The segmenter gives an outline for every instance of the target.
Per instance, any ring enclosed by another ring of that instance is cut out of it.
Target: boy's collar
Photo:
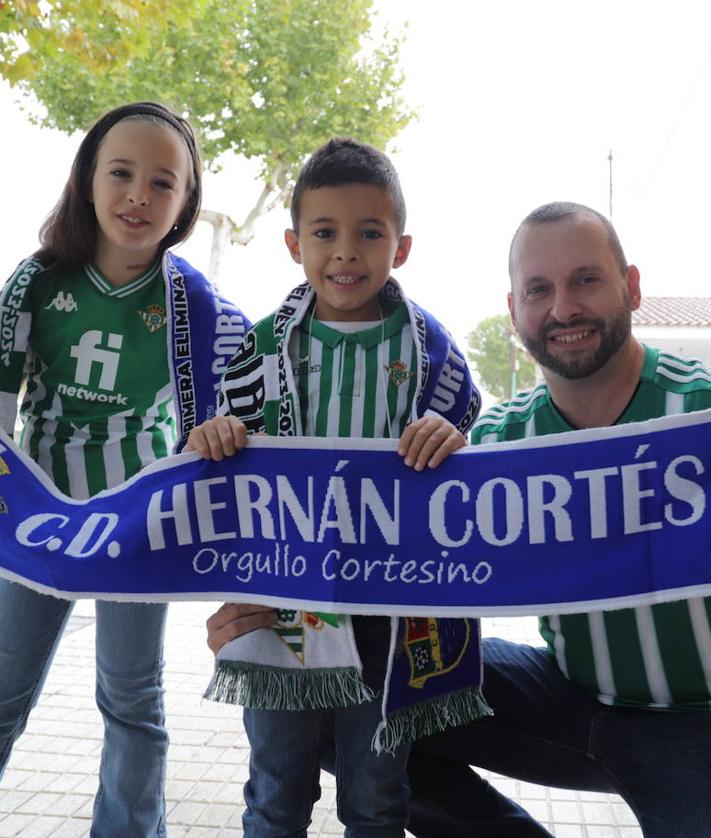
[[[309,320],[309,324],[305,331],[329,347],[333,348],[342,342],[349,343],[358,343],[365,349],[372,348],[400,331],[409,319],[404,305],[398,305],[393,312],[381,321],[374,321],[372,326],[355,332],[348,332],[340,331],[337,324],[329,325],[317,319]]]

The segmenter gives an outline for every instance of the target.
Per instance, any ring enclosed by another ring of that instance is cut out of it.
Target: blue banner
[[[217,464],[187,453],[161,460],[120,486],[80,502],[61,495],[39,468],[0,431],[0,574],[41,591],[66,597],[140,601],[225,600],[264,603],[313,611],[430,616],[474,616],[567,613],[658,602],[711,593],[711,515],[708,510],[711,410],[639,423],[463,449],[437,469],[417,473],[402,464],[394,441],[252,437],[246,450]]]

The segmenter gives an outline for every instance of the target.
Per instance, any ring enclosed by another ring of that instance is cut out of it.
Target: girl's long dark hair
[[[198,143],[190,123],[161,104],[150,102],[137,102],[118,107],[103,115],[90,129],[80,145],[73,162],[69,177],[59,200],[41,227],[39,236],[41,245],[35,256],[46,265],[53,265],[61,269],[73,268],[94,261],[97,243],[97,223],[94,208],[90,199],[92,182],[99,145],[109,130],[117,123],[126,119],[143,120],[169,126],[178,133],[188,147],[192,168],[190,175],[186,205],[175,226],[159,244],[159,253],[187,238],[197,220],[201,204],[202,190],[201,186],[202,164]]]

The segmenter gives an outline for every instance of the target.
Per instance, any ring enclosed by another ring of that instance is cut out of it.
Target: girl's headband
[[[150,116],[162,120],[175,129],[186,142],[194,165],[197,165],[198,155],[194,135],[186,120],[176,116],[164,107],[158,104],[150,102],[138,102],[118,107],[105,116],[97,123],[91,140],[90,159],[94,157],[96,149],[103,138],[113,126],[124,119],[136,116]]]

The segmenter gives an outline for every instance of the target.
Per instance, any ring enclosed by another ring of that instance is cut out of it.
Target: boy
[[[399,454],[417,471],[436,466],[461,445],[478,412],[479,399],[461,355],[442,326],[406,298],[389,273],[408,259],[412,239],[404,234],[405,206],[396,171],[387,157],[376,149],[349,139],[334,139],[313,153],[297,180],[291,210],[293,227],[284,236],[293,260],[303,266],[307,282],[292,291],[278,310],[253,327],[230,364],[223,383],[219,416],[193,430],[187,448],[217,460],[245,446],[247,433],[344,437],[400,437]],[[371,748],[374,732],[383,730],[381,704],[373,699],[384,687],[392,639],[399,620],[385,617],[346,617],[284,610],[254,609],[265,628],[231,642],[222,651],[209,697],[245,703],[244,721],[251,747],[250,778],[245,787],[245,836],[263,838],[305,835],[318,793],[318,744],[325,725],[336,725],[338,812],[349,836],[402,838],[407,818],[406,746],[401,740],[417,735],[416,721],[424,715],[408,717],[390,743],[392,755],[377,756]],[[458,722],[480,715],[484,708],[475,687],[458,690]],[[433,723],[445,725],[444,714]]]

